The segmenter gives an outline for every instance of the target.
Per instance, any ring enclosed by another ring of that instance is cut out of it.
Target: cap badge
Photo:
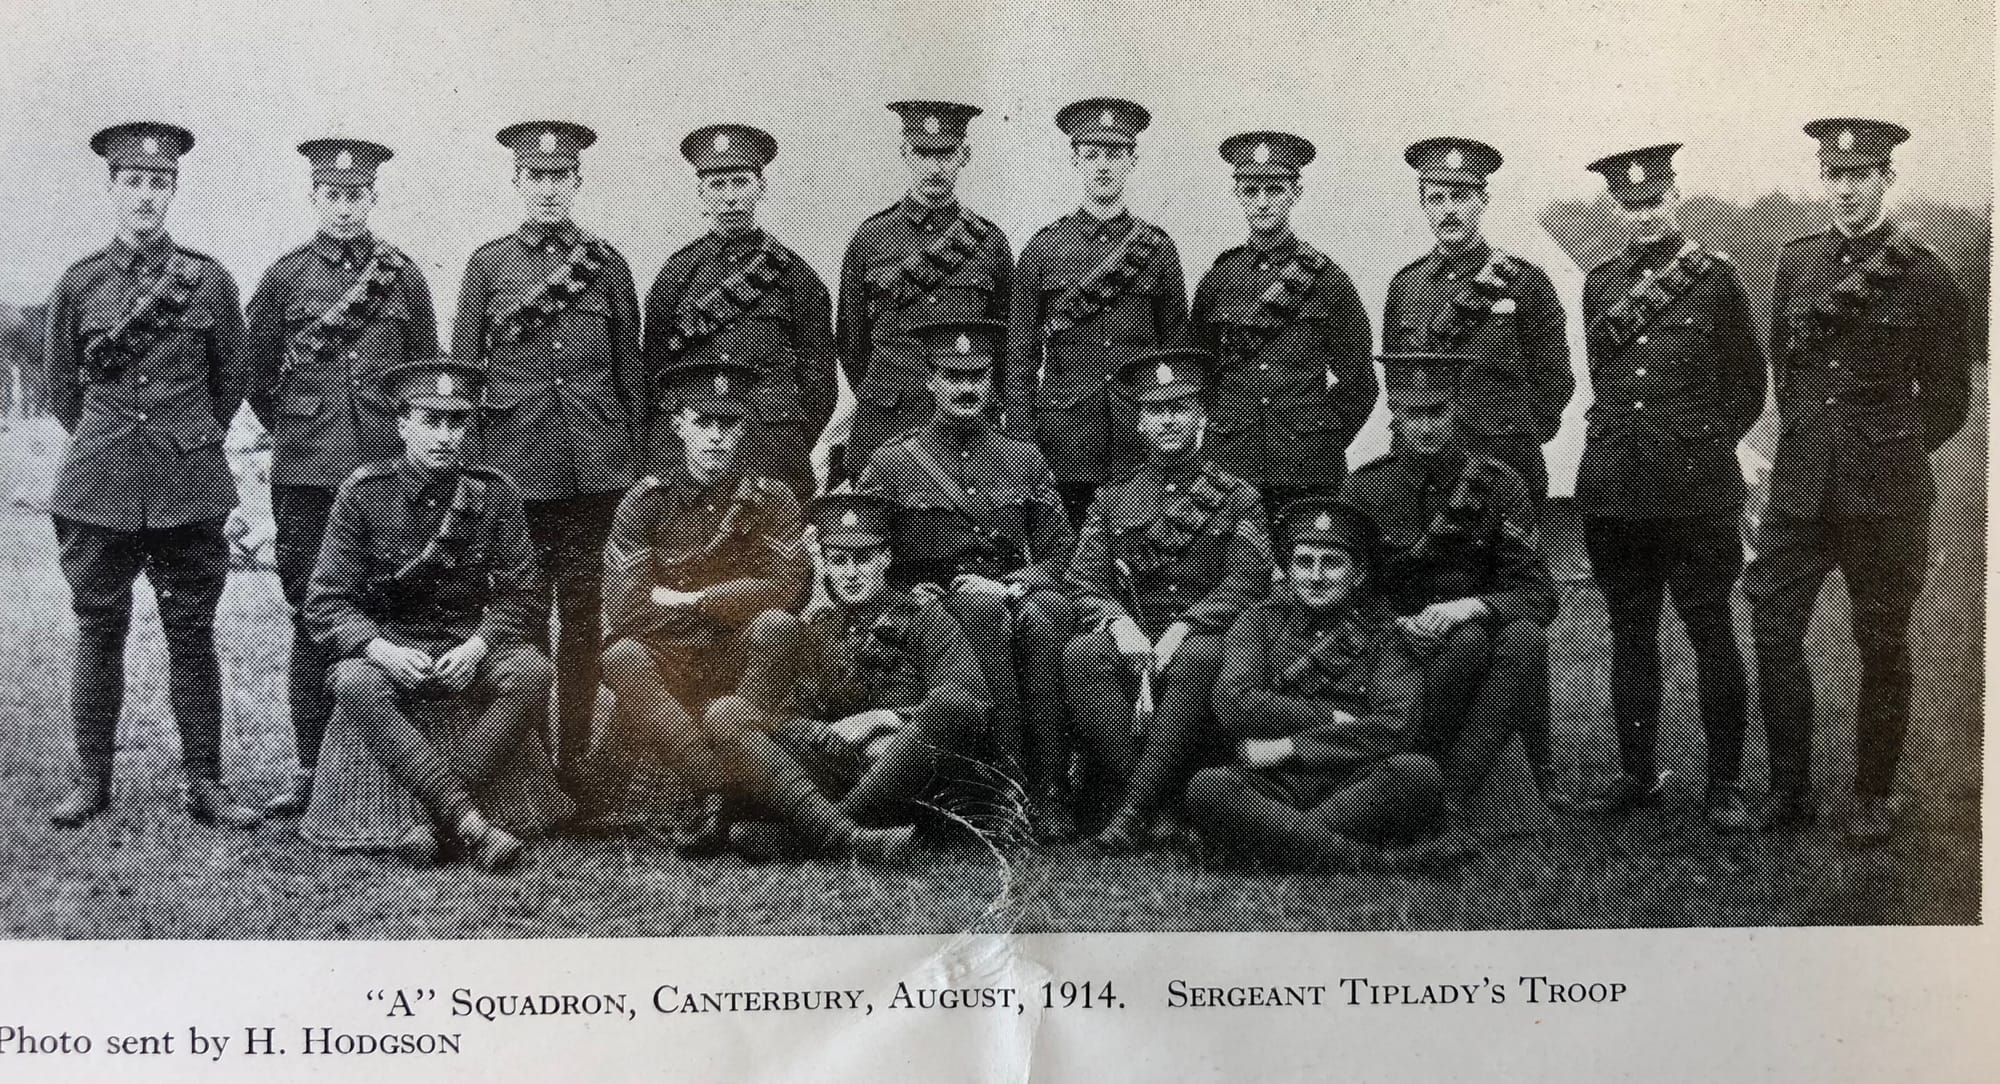
[[[1464,154],[1459,148],[1454,147],[1449,150],[1445,157],[1445,164],[1448,169],[1457,170],[1464,168]]]
[[[713,149],[717,153],[727,152],[731,146],[731,138],[728,132],[722,132],[715,135],[712,142]]]
[[[718,373],[715,378],[715,390],[718,395],[728,395],[730,391],[730,386],[728,378],[726,374]]]
[[[857,513],[852,510],[848,510],[843,515],[841,521],[842,526],[850,528],[858,527],[859,523],[859,519]]]
[[[1644,182],[1646,178],[1646,171],[1643,165],[1635,161],[1628,166],[1627,173],[1627,178],[1630,183],[1636,185]]]
[[[157,156],[160,152],[160,145],[158,139],[152,136],[147,136],[143,138],[142,144],[143,154],[150,156]]]
[[[1100,116],[1100,126],[1107,128],[1114,127],[1115,119],[1113,111],[1109,109],[1105,109]]]
[[[342,150],[337,154],[334,164],[334,168],[338,170],[349,170],[353,168],[354,162],[351,152],[347,150]]]
[[[1253,150],[1252,159],[1259,165],[1268,164],[1271,158],[1271,149],[1269,143],[1259,143]]]
[[[545,131],[540,134],[539,145],[541,152],[546,154],[555,152],[557,148],[557,137],[554,131]]]
[[[1165,386],[1173,382],[1175,375],[1173,368],[1167,363],[1163,362],[1158,364],[1155,373],[1155,377],[1158,385]]]
[[[1856,138],[1854,131],[1850,128],[1841,130],[1837,139],[1838,149],[1842,151],[1851,151],[1855,148]]]
[[[450,373],[439,373],[437,380],[437,395],[445,397],[450,397],[456,395],[456,390],[453,378]]]
[[[939,118],[934,115],[929,115],[924,118],[922,127],[926,133],[932,135],[938,135],[941,130],[941,124]]]
[[[972,345],[968,335],[962,333],[957,336],[955,345],[956,351],[962,355],[970,355]]]
[[[1332,528],[1332,518],[1329,513],[1322,511],[1318,515],[1314,523],[1314,530],[1321,532],[1329,532]]]

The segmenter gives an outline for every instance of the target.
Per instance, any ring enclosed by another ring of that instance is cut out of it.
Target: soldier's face
[[[1259,234],[1270,233],[1282,228],[1287,223],[1290,212],[1301,191],[1300,183],[1290,180],[1266,178],[1249,178],[1234,182],[1234,191],[1244,210],[1250,231]]]
[[[1468,244],[1479,236],[1479,223],[1487,202],[1487,193],[1482,188],[1420,181],[1420,202],[1431,229],[1440,243],[1449,247]]]
[[[818,549],[821,575],[830,598],[840,605],[851,608],[865,605],[875,600],[886,588],[891,553],[887,546],[876,546],[859,549],[823,546]]]
[[[407,457],[412,463],[433,469],[445,469],[458,466],[469,427],[470,414],[458,411],[443,411],[420,407],[410,407],[398,418],[398,431],[404,443]]]
[[[1424,401],[1400,401],[1392,396],[1389,401],[1392,429],[1403,449],[1412,454],[1426,456],[1439,454],[1451,443],[1455,430],[1454,410],[1448,402]]]
[[[969,158],[970,148],[962,143],[948,150],[937,151],[914,148],[906,140],[901,146],[901,156],[911,175],[911,192],[921,201],[931,204],[941,204],[953,196],[958,175]]]
[[[137,236],[150,236],[163,228],[167,212],[177,191],[176,175],[162,171],[142,169],[118,169],[111,173],[108,186],[118,213],[120,231]]]
[[[1310,543],[1294,544],[1286,572],[1287,580],[1298,599],[1308,608],[1318,611],[1329,610],[1345,602],[1363,580],[1363,569],[1349,552],[1343,549]]]
[[[1651,240],[1663,237],[1677,229],[1680,198],[1677,188],[1670,186],[1659,198],[1649,201],[1617,202],[1623,219],[1640,241]]]
[[[933,368],[929,380],[929,386],[942,413],[950,418],[969,419],[979,417],[990,403],[993,387],[992,369],[970,372]]]
[[[683,408],[674,418],[675,427],[684,445],[688,469],[698,480],[711,480],[725,473],[733,464],[744,433],[745,421],[741,416],[716,415],[698,412],[690,408]]]
[[[369,215],[376,201],[374,189],[370,186],[315,184],[312,191],[311,202],[319,218],[321,232],[337,239],[346,240],[356,237],[366,230]]]
[[[1895,177],[1893,170],[1886,166],[1872,165],[1843,169],[1822,169],[1822,177],[1832,200],[1835,218],[1840,225],[1851,232],[1857,232],[1873,225],[1881,212],[1886,194]]]
[[[1122,198],[1123,187],[1135,161],[1134,148],[1106,144],[1084,143],[1074,145],[1072,157],[1073,167],[1083,181],[1085,197],[1092,202],[1111,205]]]
[[[706,212],[719,232],[730,234],[743,232],[754,225],[755,209],[765,190],[764,178],[754,170],[718,170],[702,175],[699,180],[698,191]]]
[[[1195,447],[1205,420],[1205,411],[1198,396],[1188,395],[1171,401],[1144,403],[1139,408],[1138,429],[1156,452],[1169,456],[1181,455]]]
[[[580,172],[574,168],[552,169],[526,168],[516,170],[515,185],[523,200],[529,221],[545,225],[554,225],[568,220],[574,197],[580,186]]]

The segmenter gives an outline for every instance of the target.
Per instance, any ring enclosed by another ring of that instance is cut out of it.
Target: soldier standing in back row
[[[1101,97],[1073,103],[1057,113],[1056,123],[1072,140],[1072,165],[1085,186],[1079,209],[1039,231],[1024,247],[1015,277],[1002,390],[1009,432],[1039,445],[1049,460],[1071,520],[1080,520],[1098,484],[1125,475],[1144,458],[1134,423],[1134,408],[1111,390],[1114,375],[1123,363],[1152,348],[1175,344],[1187,320],[1187,297],[1181,261],[1174,243],[1161,229],[1130,214],[1125,205],[1124,185],[1136,159],[1136,135],[1149,125],[1150,115],[1139,104]]]
[[[739,124],[715,124],[691,132],[681,143],[682,154],[693,164],[711,232],[669,257],[647,296],[645,351],[649,372],[660,373],[671,365],[706,363],[754,365],[766,374],[752,395],[756,423],[743,452],[746,470],[788,484],[802,501],[817,489],[808,457],[833,411],[837,390],[829,292],[807,262],[756,225],[756,208],[765,191],[764,169],[777,156],[777,141],[765,131]],[[656,431],[648,449],[648,470],[665,475],[682,459],[670,431]]]
[[[516,154],[515,185],[526,205],[527,221],[517,231],[480,247],[469,260],[453,335],[454,357],[483,367],[489,375],[474,440],[475,461],[505,472],[519,486],[542,574],[535,641],[550,644],[547,620],[553,609],[557,627],[550,656],[556,671],[552,750],[565,790],[574,791],[589,746],[598,681],[597,637],[603,544],[618,502],[632,482],[647,420],[647,392],[640,348],[636,294],[629,265],[608,243],[575,225],[569,207],[580,185],[579,152],[596,140],[583,125],[553,121],[510,125],[497,138]]]
[[[873,216],[858,229],[843,258],[835,338],[841,363],[857,399],[846,454],[847,469],[859,472],[877,447],[923,424],[933,412],[925,353],[908,331],[913,325],[944,320],[1007,319],[1013,269],[1010,246],[997,225],[961,206],[955,195],[956,181],[970,154],[965,131],[978,108],[945,102],[911,101],[890,104],[903,120],[901,156],[912,175],[912,184],[900,203]]]
[[[1706,817],[1716,832],[1741,832],[1749,823],[1738,782],[1745,718],[1745,681],[1730,602],[1743,563],[1738,520],[1747,493],[1734,449],[1764,408],[1767,370],[1742,288],[1730,259],[1683,237],[1672,157],[1679,144],[1666,144],[1604,157],[1589,167],[1602,174],[1634,235],[1626,250],[1589,271],[1583,293],[1594,400],[1577,485],[1592,573],[1606,597],[1612,637],[1611,697],[1623,771],[1610,788],[1584,805],[1585,812],[1614,814],[1660,802],[1654,751],[1662,694],[1658,634],[1663,593],[1669,589],[1694,651],[1707,756]]]
[[[1765,821],[1773,827],[1810,823],[1817,814],[1809,792],[1815,696],[1802,642],[1827,574],[1838,567],[1853,603],[1852,628],[1862,662],[1856,716],[1856,805],[1846,832],[1856,843],[1879,843],[1895,829],[1892,793],[1910,710],[1909,622],[1928,569],[1929,513],[1937,491],[1928,456],[1963,426],[1968,408],[1967,299],[1942,261],[1883,215],[1883,198],[1895,178],[1890,152],[1910,134],[1898,125],[1864,119],[1828,119],[1805,127],[1820,142],[1821,173],[1833,198],[1834,226],[1788,243],[1781,254],[1775,279],[1771,350],[1781,422],[1766,518],[1744,583],[1753,611],[1761,696],[1770,752],[1773,799]]]
[[[1257,487],[1272,513],[1310,495],[1335,494],[1346,475],[1346,449],[1374,407],[1376,393],[1370,321],[1350,280],[1340,267],[1292,233],[1288,216],[1301,191],[1300,172],[1317,154],[1310,141],[1282,132],[1253,132],[1230,137],[1221,144],[1221,155],[1234,166],[1234,191],[1249,221],[1249,242],[1223,253],[1195,290],[1189,327],[1193,344],[1217,356],[1219,367],[1211,396],[1206,445],[1218,465]]]
[[[1439,243],[1432,252],[1397,273],[1389,286],[1383,321],[1383,352],[1440,352],[1476,358],[1485,363],[1465,372],[1473,384],[1461,391],[1459,431],[1466,450],[1497,459],[1519,473],[1537,509],[1548,494],[1548,475],[1542,445],[1554,437],[1575,387],[1561,303],[1543,270],[1488,245],[1480,233],[1480,220],[1488,200],[1487,177],[1501,167],[1501,153],[1482,142],[1456,137],[1438,137],[1408,147],[1404,158],[1418,171],[1420,204]]]
[[[69,794],[49,814],[56,825],[78,826],[109,804],[134,582],[143,571],[155,588],[167,648],[170,701],[181,739],[187,811],[198,820],[253,828],[262,816],[236,802],[220,782],[221,689],[213,622],[230,564],[223,523],[239,499],[222,447],[245,386],[237,289],[229,274],[211,258],[175,244],[165,231],[166,214],[177,191],[178,161],[194,144],[187,130],[144,121],[103,130],[90,145],[109,162],[108,188],[121,219],[114,242],[68,269],[50,297],[44,375],[53,414],[70,433],[48,503],[78,625],[71,700],[80,772]]]
[[[377,378],[389,368],[438,355],[437,323],[430,290],[418,267],[404,253],[369,233],[368,219],[376,201],[376,171],[393,154],[388,147],[356,139],[318,139],[298,147],[311,162],[311,201],[321,220],[318,235],[275,262],[250,300],[247,311],[248,404],[272,436],[271,491],[277,573],[295,625],[290,665],[290,705],[299,766],[291,790],[270,800],[265,811],[275,816],[296,816],[305,809],[331,704],[325,688],[329,661],[304,628],[305,593],[337,488],[358,467],[398,455],[395,405],[383,400]]]

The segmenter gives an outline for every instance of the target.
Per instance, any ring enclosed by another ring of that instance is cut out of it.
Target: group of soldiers
[[[1940,261],[1883,216],[1900,126],[1852,117],[1812,123],[1836,221],[1783,249],[1767,361],[1734,266],[1682,233],[1671,143],[1595,161],[1633,232],[1630,246],[1589,273],[1583,301],[1594,399],[1577,489],[1592,571],[1609,604],[1620,775],[1581,801],[1559,790],[1550,756],[1548,629],[1558,606],[1538,527],[1548,476],[1542,449],[1575,391],[1561,303],[1544,271],[1485,242],[1479,224],[1500,152],[1471,138],[1429,138],[1406,151],[1437,246],[1393,278],[1379,340],[1347,274],[1288,226],[1314,145],[1288,132],[1246,132],[1221,143],[1249,229],[1187,295],[1174,241],[1123,204],[1146,109],[1101,97],[1060,110],[1082,197],[1013,256],[1002,230],[955,199],[975,106],[898,101],[909,192],[853,235],[834,296],[804,260],[756,224],[775,138],[740,123],[702,127],[681,144],[713,228],[666,261],[642,307],[626,260],[569,216],[591,130],[565,121],[507,127],[526,222],[470,256],[447,355],[418,265],[368,229],[386,146],[345,138],[306,142],[319,234],[274,264],[242,311],[229,273],[164,231],[190,133],[151,121],[99,132],[119,236],[65,274],[51,301],[46,370],[57,417],[71,432],[50,507],[78,622],[73,705],[80,774],[51,819],[79,826],[108,806],[134,578],[145,571],[159,599],[191,815],[240,828],[355,801],[321,748],[358,748],[393,794],[387,847],[420,864],[456,851],[493,870],[513,862],[535,817],[497,814],[488,799],[520,772],[552,773],[568,831],[619,831],[656,819],[634,777],[665,773],[686,792],[665,829],[682,855],[907,857],[917,830],[1015,809],[1037,838],[1135,850],[1196,830],[1212,847],[1313,867],[1421,866],[1468,826],[1468,805],[1517,733],[1544,802],[1606,817],[1661,803],[1659,618],[1668,590],[1693,642],[1709,768],[1702,814],[1718,833],[1810,824],[1813,691],[1801,643],[1825,576],[1844,571],[1862,663],[1852,839],[1885,839],[1910,694],[1906,629],[1926,568],[1931,452],[1967,414],[1966,301]],[[221,444],[244,401],[271,433],[277,572],[295,620],[289,698],[300,763],[291,788],[253,809],[221,784],[214,616],[230,559],[222,525],[238,498]],[[1738,786],[1747,686],[1730,615],[1746,489],[1733,450],[1763,409],[1770,373],[1781,419],[1769,511],[1747,573],[1773,788],[1759,818]],[[1394,450],[1348,475],[1344,453],[1376,402],[1380,361]],[[856,397],[850,432],[822,486],[808,458],[833,413],[840,372]]]

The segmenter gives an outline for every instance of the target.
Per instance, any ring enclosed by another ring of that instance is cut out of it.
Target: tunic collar
[[[1663,237],[1649,241],[1635,241],[1628,245],[1624,255],[1627,273],[1635,272],[1643,266],[1651,265],[1677,254],[1685,243],[1683,235],[1677,231],[1671,231]]]
[[[163,266],[174,249],[171,239],[165,231],[161,232],[135,246],[121,234],[114,239],[113,248],[121,267],[130,272],[141,269],[156,270]]]
[[[516,233],[522,246],[532,249],[553,241],[574,247],[582,233],[572,220],[566,219],[551,226],[536,222],[525,222]]]
[[[1454,274],[1461,275],[1472,274],[1484,266],[1490,257],[1492,249],[1482,237],[1466,249],[1456,251],[1450,250],[1441,245],[1434,247],[1431,256],[1431,275],[1435,278]]]
[[[336,239],[322,232],[315,235],[312,244],[313,250],[330,264],[358,267],[363,266],[373,258],[375,243],[371,233],[365,231],[353,239],[345,240]]]
[[[906,193],[899,206],[902,214],[911,225],[921,226],[933,218],[955,218],[958,212],[958,204],[955,197],[935,206],[927,204]]]
[[[407,455],[398,462],[398,473],[403,483],[403,492],[407,501],[414,504],[447,483],[455,482],[460,472],[457,468],[434,470],[425,465],[414,462]]]

